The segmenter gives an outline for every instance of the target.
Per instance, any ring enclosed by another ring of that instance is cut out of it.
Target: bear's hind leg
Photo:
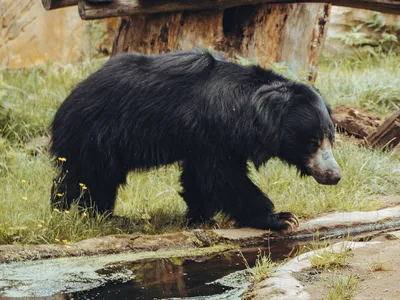
[[[75,171],[71,170],[66,171],[63,167],[60,173],[53,181],[53,184],[51,190],[51,202],[52,208],[62,210],[69,210],[72,204],[77,201],[81,202],[85,202],[89,201],[89,195],[82,194],[79,177]]]
[[[90,195],[89,202],[85,203],[87,207],[94,207],[96,213],[102,214],[106,213],[108,214],[112,214],[114,209],[117,192],[119,184],[116,180],[100,180],[96,181],[90,181],[87,183],[88,193]]]
[[[72,169],[68,170],[62,170],[60,175],[53,180],[53,184],[51,192],[51,201],[52,207],[61,210],[69,210],[72,204],[75,202],[82,208],[94,208],[96,213],[112,213],[119,184],[123,183],[123,179],[122,181],[115,180],[116,176],[111,179],[106,179],[100,176],[94,177],[90,177],[90,179],[85,179],[85,175]]]
[[[201,184],[202,178],[201,170],[201,166],[199,166],[194,162],[189,160],[185,160],[183,164],[183,170],[181,176],[181,184],[183,188],[181,195],[185,201],[188,207],[188,214],[189,224],[196,225],[200,223],[206,222],[210,220],[213,216],[216,211],[215,207],[215,203],[212,202],[211,194],[207,194],[207,189],[203,189]]]

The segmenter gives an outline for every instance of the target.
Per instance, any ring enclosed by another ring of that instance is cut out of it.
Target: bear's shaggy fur
[[[192,223],[208,220],[218,211],[226,212],[241,226],[278,230],[284,229],[296,223],[295,217],[289,213],[275,214],[272,202],[247,176],[247,163],[249,159],[258,167],[272,157],[276,157],[298,168],[302,175],[313,175],[309,162],[324,138],[332,142],[334,135],[334,128],[330,116],[330,109],[317,91],[308,85],[291,81],[275,73],[256,66],[246,67],[230,62],[203,50],[191,50],[158,55],[123,54],[112,58],[101,68],[78,85],[61,105],[52,124],[52,155],[67,158],[61,168],[60,176],[54,180],[52,192],[52,204],[60,208],[67,208],[81,193],[80,183],[84,183],[88,189],[81,200],[86,205],[95,204],[99,212],[112,212],[118,186],[125,183],[128,172],[137,169],[148,169],[180,161],[184,163],[181,178],[183,190],[181,194],[188,207],[188,216]],[[65,193],[65,200],[58,197],[60,193]]]

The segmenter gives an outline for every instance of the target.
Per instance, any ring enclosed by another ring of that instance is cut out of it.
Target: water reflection
[[[64,299],[154,299],[189,297],[214,295],[223,293],[228,290],[232,289],[232,287],[216,284],[208,284],[214,281],[236,271],[245,269],[243,258],[238,252],[230,252],[211,256],[192,259],[181,259],[177,258],[165,259],[159,259],[152,261],[128,263],[118,266],[119,270],[120,268],[131,270],[136,277],[132,280],[124,283],[110,283],[98,288],[92,290],[64,295]],[[271,252],[271,256],[274,261],[279,261],[288,257],[295,256],[301,248],[299,244],[283,241],[272,243],[269,248]],[[241,249],[243,254],[250,266],[253,266],[257,258],[258,248]],[[101,272],[114,272],[115,268],[109,268]],[[261,249],[261,251],[269,252],[269,249]]]

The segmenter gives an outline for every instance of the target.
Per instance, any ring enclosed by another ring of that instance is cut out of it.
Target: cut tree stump
[[[211,48],[225,53],[232,58],[238,55],[255,61],[263,67],[268,67],[270,63],[283,62],[294,72],[308,74],[308,80],[315,80],[320,54],[322,50],[330,12],[330,4],[260,4],[234,7],[223,10],[207,10],[196,12],[172,12],[153,14],[139,14],[128,17],[122,18],[119,32],[114,44],[112,55],[133,51],[146,54],[163,53],[175,50],[181,50],[199,47]]]
[[[368,144],[374,147],[378,147],[386,149],[391,149],[399,145],[400,139],[400,110],[389,117],[389,118],[385,120],[381,126],[379,126],[377,130],[366,138]]]

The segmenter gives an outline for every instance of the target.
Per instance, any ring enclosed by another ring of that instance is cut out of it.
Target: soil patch
[[[332,282],[339,277],[347,277],[351,275],[355,277],[357,285],[354,295],[354,299],[399,299],[400,291],[399,281],[400,275],[400,240],[395,236],[400,236],[400,231],[393,234],[380,235],[372,240],[381,242],[377,244],[369,244],[364,247],[358,248],[352,250],[353,257],[349,261],[347,265],[342,268],[335,271],[329,270],[321,273],[313,269],[309,269],[296,274],[295,276],[301,283],[304,287],[304,290],[310,295],[310,299],[326,299],[330,288],[332,288]]]

